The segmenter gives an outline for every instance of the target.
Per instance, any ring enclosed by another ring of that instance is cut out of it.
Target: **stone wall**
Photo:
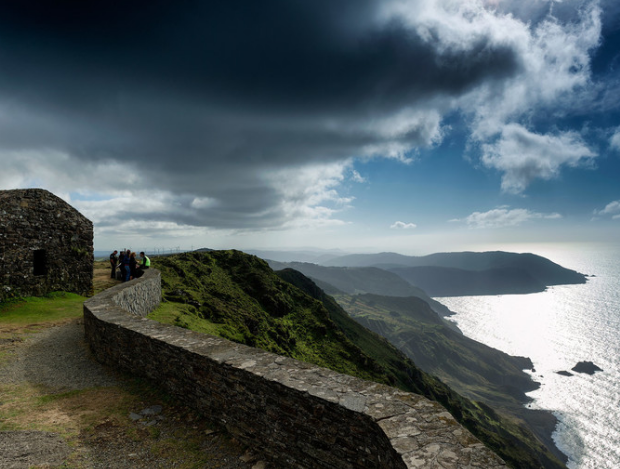
[[[162,294],[161,283],[161,276],[160,272],[154,269],[146,269],[139,282],[135,282],[130,288],[125,288],[123,283],[107,290],[98,296],[98,300],[111,301],[125,311],[141,317],[145,317],[152,311],[159,306]]]
[[[46,190],[38,189],[0,191],[0,301],[17,296],[40,296],[53,291],[64,291],[87,295],[92,290],[93,263],[93,224],[71,206]]]
[[[84,311],[86,337],[98,361],[153,380],[181,401],[193,407],[206,417],[222,425],[242,442],[263,452],[280,468],[362,469],[423,468],[505,468],[503,462],[460,425],[438,404],[416,394],[408,393],[215,337],[161,324],[143,317],[157,305],[161,291],[159,272],[151,268],[141,278],[113,287],[85,302]]]

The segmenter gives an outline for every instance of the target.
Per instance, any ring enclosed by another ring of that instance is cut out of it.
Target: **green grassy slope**
[[[327,296],[310,279],[293,270],[286,270],[275,274],[262,259],[236,251],[214,251],[206,253],[189,253],[153,259],[154,266],[162,271],[163,295],[167,302],[149,316],[160,321],[213,334],[363,378],[394,385],[405,390],[417,392],[441,403],[462,423],[506,460],[512,468],[564,468],[523,425],[499,415],[487,406],[462,397],[436,378],[424,372],[383,338],[352,320],[333,298]]]
[[[295,287],[277,277],[263,260],[237,251],[215,251],[207,253],[190,253],[154,259],[154,266],[162,271],[162,284],[164,300],[185,305],[172,313],[169,305],[165,305],[150,315],[155,319],[192,329],[216,335],[238,342],[333,369],[337,371],[388,384],[396,383],[396,379],[388,375],[365,353],[351,342],[329,319],[329,314],[322,304],[309,297]]]

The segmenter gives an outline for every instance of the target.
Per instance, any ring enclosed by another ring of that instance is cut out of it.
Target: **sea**
[[[620,245],[542,245],[514,246],[502,249],[514,252],[530,252],[543,256],[564,267],[590,275],[586,284],[554,286],[536,294],[462,297],[441,297],[435,298],[457,314],[449,319],[454,321],[466,336],[512,355],[527,356],[533,361],[535,369],[531,373],[533,379],[542,385],[538,389],[528,394],[532,400],[529,407],[551,411],[560,420],[552,436],[558,448],[568,456],[567,466],[571,469],[620,469]],[[581,361],[591,361],[603,370],[592,375],[573,372],[571,368]],[[569,371],[573,376],[561,376],[558,371]]]

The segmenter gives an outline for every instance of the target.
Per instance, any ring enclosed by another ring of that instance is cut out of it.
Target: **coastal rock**
[[[602,369],[590,361],[581,361],[576,364],[571,370],[580,373],[585,373],[591,375],[598,371],[603,371]]]
[[[562,370],[560,371],[555,372],[560,375],[570,377],[570,376],[574,376],[573,373],[567,372],[569,371]]]

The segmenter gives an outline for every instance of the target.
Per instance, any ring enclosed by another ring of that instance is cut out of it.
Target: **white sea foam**
[[[467,336],[513,355],[530,356],[535,366],[534,379],[542,384],[541,388],[529,394],[535,399],[531,407],[551,410],[561,420],[553,436],[559,448],[569,456],[568,467],[572,469],[620,469],[620,249],[581,246],[576,249],[566,249],[530,246],[526,251],[544,256],[565,267],[593,275],[585,285],[568,285],[551,287],[542,294],[436,298],[457,314],[452,318]],[[578,361],[592,361],[605,371],[591,375],[576,373],[570,377],[558,375],[558,371],[569,371]]]

